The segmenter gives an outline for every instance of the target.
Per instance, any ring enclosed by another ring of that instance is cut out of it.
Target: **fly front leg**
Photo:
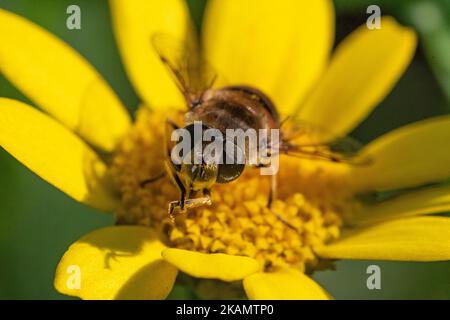
[[[182,195],[183,199],[179,201],[174,201],[169,203],[169,214],[173,222],[176,215],[175,212],[176,209],[179,209],[179,212],[185,212],[186,210],[208,205],[208,206],[212,204],[211,198],[209,190],[204,190],[203,193],[203,197],[197,198],[188,199],[184,199],[185,193],[182,192]]]
[[[165,165],[166,171],[168,175],[180,192],[180,201],[173,201],[169,203],[168,210],[169,216],[173,222],[175,218],[175,211],[178,207],[182,213],[185,207],[185,202],[187,190],[178,176],[177,173],[180,169],[180,165],[174,164],[171,158],[171,151],[174,146],[173,142],[171,140],[171,135],[173,131],[179,129],[175,122],[170,119],[166,119],[165,136],[165,150],[166,158]]]
[[[184,186],[180,180],[176,175],[171,175],[174,181],[180,192],[180,200],[178,201],[173,201],[169,203],[169,205],[168,212],[171,220],[174,221],[175,219],[175,209],[179,208],[179,212],[181,212],[181,213],[185,211],[186,197],[186,190]]]
[[[190,209],[200,207],[206,205],[211,205],[212,203],[210,192],[209,190],[203,190],[203,197],[198,198],[188,199],[185,202],[185,207],[186,209]]]

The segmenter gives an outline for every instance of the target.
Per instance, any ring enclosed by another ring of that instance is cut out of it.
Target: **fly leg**
[[[147,179],[142,181],[140,184],[141,188],[145,188],[148,185],[152,183],[156,182],[166,176],[166,172],[162,172],[162,173],[152,178]]]
[[[180,200],[178,201],[173,201],[169,203],[168,213],[172,221],[174,221],[175,217],[175,209],[179,208],[179,209],[181,213],[185,211],[186,197],[186,189],[179,178],[174,174],[170,171],[170,176],[175,183],[175,184],[178,188],[180,192]]]
[[[287,221],[281,216],[272,209],[272,205],[275,200],[276,200],[277,194],[277,175],[275,174],[271,176],[271,183],[270,190],[268,198],[267,207],[278,219],[288,227],[295,231],[297,231],[297,229],[291,224]]]
[[[180,179],[176,173],[177,170],[179,170],[178,166],[172,163],[171,158],[171,151],[173,146],[170,138],[173,131],[179,129],[175,122],[170,119],[166,119],[165,136],[165,148],[166,158],[165,165],[166,171],[171,179],[180,191],[180,201],[173,201],[169,203],[168,212],[170,217],[173,222],[175,218],[175,209],[179,208],[180,212],[184,212],[186,195],[187,195],[187,191],[185,187]]]
[[[185,207],[186,209],[190,209],[203,206],[205,205],[209,205],[208,206],[212,204],[210,192],[208,189],[204,189],[206,190],[203,190],[203,197],[198,198],[188,199],[185,202]]]
[[[268,199],[267,207],[270,209],[271,209],[273,202],[277,197],[277,175],[273,174],[275,175],[271,175],[271,184]]]
[[[187,199],[183,199],[180,201],[174,201],[169,204],[169,214],[172,220],[173,221],[174,221],[175,215],[174,213],[175,209],[180,208],[180,211],[183,212],[187,210],[187,209],[191,209],[199,207],[206,205],[211,205],[212,203],[210,193],[210,191],[205,189],[203,192],[203,197],[197,198]],[[182,198],[186,194],[182,192]]]

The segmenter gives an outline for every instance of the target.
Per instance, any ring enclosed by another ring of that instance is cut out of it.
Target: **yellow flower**
[[[361,153],[375,159],[371,165],[357,167],[306,160],[282,158],[280,165],[280,199],[274,204],[276,211],[298,229],[294,232],[264,208],[269,182],[250,170],[234,183],[213,188],[214,206],[191,211],[173,224],[167,219],[167,202],[177,198],[176,189],[165,179],[141,189],[138,183],[162,170],[162,121],[173,108],[183,106],[181,95],[149,43],[152,34],[163,32],[181,38],[190,30],[189,15],[184,1],[110,0],[114,29],[128,74],[146,107],[140,108],[134,123],[110,87],[86,60],[67,45],[33,23],[0,9],[0,29],[9,31],[0,35],[0,71],[43,111],[36,110],[22,102],[0,98],[0,145],[31,170],[76,200],[103,211],[114,212],[121,225],[96,230],[74,243],[63,256],[56,271],[55,287],[62,293],[87,299],[162,299],[170,293],[179,270],[195,278],[221,280],[227,282],[241,281],[248,297],[254,299],[326,299],[330,296],[307,275],[318,268],[327,259],[370,259],[409,261],[450,260],[450,218],[427,215],[450,209],[450,185],[440,184],[418,189],[413,187],[440,182],[450,177],[450,150],[450,118],[446,116],[427,120],[398,129],[371,142]],[[416,37],[413,31],[399,25],[390,17],[382,19],[382,29],[371,31],[362,26],[345,39],[329,58],[333,42],[334,12],[330,1],[213,0],[208,2],[204,20],[203,42],[207,59],[233,84],[247,84],[262,90],[272,98],[283,115],[297,113],[300,118],[331,130],[338,135],[345,135],[361,122],[390,90],[408,65],[415,50]],[[371,203],[360,201],[357,194],[407,188],[411,190],[397,197]],[[80,286],[72,284],[73,266],[79,267]]]

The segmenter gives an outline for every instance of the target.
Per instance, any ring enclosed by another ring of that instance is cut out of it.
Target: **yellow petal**
[[[352,231],[345,235],[339,240],[327,246],[315,249],[322,258],[341,259],[382,260],[415,261],[441,261],[450,260],[450,218],[442,217],[417,217],[395,220]]]
[[[329,294],[323,289],[313,280],[304,274],[294,269],[283,269],[275,272],[266,273],[260,272],[249,276],[244,279],[243,284],[248,298],[256,300],[326,300],[330,298]]]
[[[391,17],[386,17],[381,20],[382,25],[381,29],[370,30],[364,25],[359,28],[346,38],[338,47],[325,74],[298,113],[300,119],[313,123],[321,127],[328,127],[337,135],[345,135],[361,122],[383,98],[389,93],[412,59],[416,46],[416,35],[411,29],[400,26]]]
[[[162,255],[164,259],[175,266],[180,270],[194,277],[199,278],[217,279],[225,281],[233,281],[240,280],[249,275],[256,272],[260,269],[259,265],[256,260],[248,257],[223,254],[207,254],[191,251],[179,249],[174,249],[170,248],[163,251]]]
[[[50,183],[76,200],[102,210],[111,211],[116,207],[116,200],[112,193],[105,165],[92,150],[84,142],[62,125],[35,109],[23,103],[8,99],[0,98],[0,146],[31,170]]]
[[[8,30],[0,33],[0,70],[11,82],[40,107],[91,143],[100,148],[111,151],[118,140],[128,128],[130,121],[129,116],[119,100],[112,90],[94,68],[81,56],[66,44],[40,27],[21,17],[7,11],[0,9],[0,30]]]
[[[427,188],[416,191],[412,191],[400,196],[389,199],[373,205],[366,205],[359,209],[348,221],[349,224],[369,224],[385,220],[402,218],[409,216],[430,214],[450,211],[450,185],[446,184]]]
[[[371,156],[373,163],[368,166],[354,167],[355,187],[359,190],[384,190],[411,187],[433,182],[438,182],[450,177],[450,149],[448,148],[450,139],[450,116],[442,116],[408,125],[393,131],[375,140],[362,150],[363,155]]]
[[[164,299],[171,292],[178,271],[173,266],[161,259],[161,252],[165,247],[157,238],[154,232],[150,228],[130,226],[121,226],[119,227],[110,227],[97,230],[85,236],[70,246],[57,267],[54,284],[56,289],[63,294],[79,297],[83,299]]]
[[[272,98],[279,109],[286,114],[291,114],[294,108],[311,88],[325,67],[334,38],[334,11],[331,1],[325,0],[306,1],[292,0],[285,1],[257,0],[242,1],[238,0],[209,0],[205,13],[204,32],[204,40],[207,59],[219,72],[228,81],[232,84],[243,84],[250,85],[262,90]]]
[[[175,84],[174,80],[156,53],[152,45],[153,35],[160,33],[166,34],[178,39],[184,39],[190,27],[189,12],[184,0],[167,0],[163,1],[149,0],[110,0],[114,30],[120,51],[128,74],[139,95],[147,105],[158,108],[181,107],[185,105],[181,95]]]

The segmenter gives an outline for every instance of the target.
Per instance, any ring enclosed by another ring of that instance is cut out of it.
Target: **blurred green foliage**
[[[0,299],[67,299],[55,291],[52,286],[55,267],[67,247],[87,232],[113,223],[112,217],[97,212],[77,203],[46,183],[22,166],[4,151],[0,149]],[[428,117],[445,113],[449,105],[443,92],[449,92],[449,59],[450,53],[448,37],[449,1],[336,0],[337,18],[337,40],[341,39],[359,25],[365,22],[367,5],[379,4],[383,13],[392,14],[404,23],[413,25],[421,33],[421,43],[413,63],[393,91],[385,100],[352,135],[366,142],[396,127]],[[136,109],[138,99],[130,84],[124,71],[112,32],[108,5],[106,0],[1,0],[0,7],[17,13],[37,23],[66,41],[89,60],[104,76],[132,113]],[[342,261],[337,263],[337,271],[317,272],[315,278],[337,298],[359,299],[402,298],[450,299],[450,263],[414,263],[357,261]],[[65,25],[66,9],[69,4],[79,4],[82,10],[82,30],[68,31]],[[366,287],[366,267],[371,264],[379,264],[382,269],[382,290],[369,291]],[[206,0],[190,0],[189,5],[194,19],[199,30]],[[0,76],[0,95],[26,101],[28,100]],[[188,288],[177,286],[170,298],[191,298],[195,296]],[[438,9],[423,8],[424,3]],[[440,20],[436,18],[436,13],[441,16]]]

